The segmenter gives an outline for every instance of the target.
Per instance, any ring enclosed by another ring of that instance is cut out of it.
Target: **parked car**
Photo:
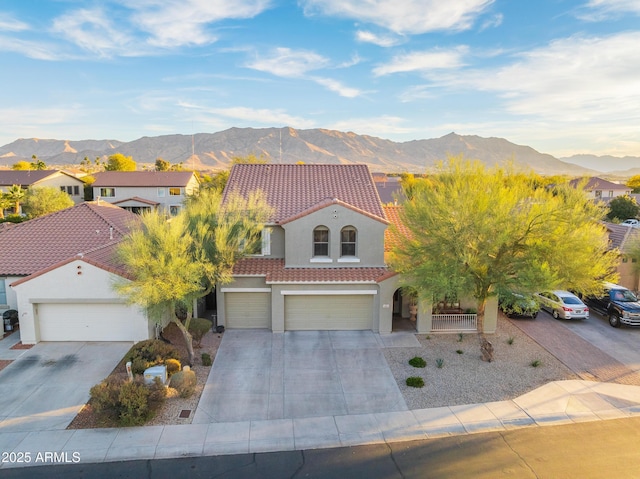
[[[542,292],[535,295],[540,302],[541,308],[550,312],[555,319],[589,319],[589,308],[575,294],[562,290]]]
[[[499,297],[499,306],[506,316],[512,318],[536,318],[539,310],[540,310],[540,305],[536,297],[532,295],[528,295],[517,293],[508,293]]]
[[[630,226],[638,228],[640,227],[640,220],[636,219],[628,219],[620,223],[623,225]]]
[[[605,283],[602,294],[586,298],[586,302],[595,310],[608,317],[610,325],[614,327],[618,327],[622,324],[634,326],[640,326],[640,302],[634,293],[622,286],[610,283]]]

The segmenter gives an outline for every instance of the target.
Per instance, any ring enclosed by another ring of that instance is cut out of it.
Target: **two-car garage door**
[[[291,295],[285,297],[285,330],[372,330],[373,304],[373,295]]]
[[[37,305],[38,324],[41,341],[134,341],[148,338],[148,333],[145,321],[126,304],[112,303],[42,303]]]

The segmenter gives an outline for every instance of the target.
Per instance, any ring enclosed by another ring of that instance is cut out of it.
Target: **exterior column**
[[[418,304],[418,311],[416,325],[416,329],[417,333],[423,334],[427,334],[431,332],[432,326],[432,300],[419,299]]]
[[[489,334],[495,333],[497,328],[498,306],[498,298],[494,296],[487,299],[485,308],[484,327],[484,333]]]

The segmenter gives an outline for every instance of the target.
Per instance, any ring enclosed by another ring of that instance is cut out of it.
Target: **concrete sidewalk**
[[[220,455],[324,448],[405,441],[493,431],[503,431],[523,427],[534,427],[640,416],[640,387],[618,384],[573,380],[550,383],[513,400],[488,403],[395,412],[267,420],[253,420],[237,422],[109,429],[67,430],[36,432],[16,432],[0,434],[0,449],[3,453],[1,468],[44,465],[56,463],[85,463],[210,455]]]

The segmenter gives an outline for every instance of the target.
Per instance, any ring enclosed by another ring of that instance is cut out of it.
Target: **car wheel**
[[[555,310],[554,309],[552,315],[554,319],[558,320],[559,319],[559,315],[557,311]]]
[[[620,317],[613,313],[612,312],[609,316],[609,322],[611,326],[615,328],[619,328],[621,326]]]

